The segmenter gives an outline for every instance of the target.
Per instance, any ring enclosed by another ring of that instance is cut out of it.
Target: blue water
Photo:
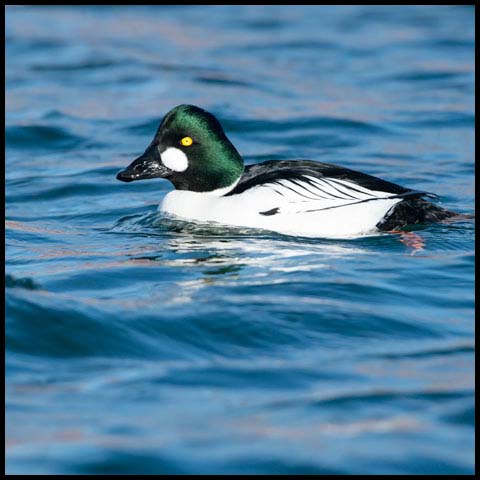
[[[8,7],[6,9],[6,472],[12,473],[474,473],[474,221],[421,226],[408,236],[384,235],[341,241],[296,238],[265,232],[203,226],[166,219],[157,212],[157,205],[171,186],[161,179],[127,184],[116,181],[115,174],[145,150],[165,112],[179,103],[192,103],[215,113],[248,164],[274,159],[308,158],[343,165],[410,187],[438,193],[443,206],[464,213],[474,212],[474,7],[191,6],[187,7]]]

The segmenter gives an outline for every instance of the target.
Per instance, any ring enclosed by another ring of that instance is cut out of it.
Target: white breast
[[[376,230],[376,225],[394,205],[403,200],[390,193],[370,190],[344,180],[310,177],[308,181],[290,180],[283,180],[270,184],[259,185],[240,194],[223,197],[217,197],[202,193],[175,190],[166,195],[160,207],[160,211],[189,220],[205,222],[217,222],[221,224],[266,229],[289,235],[338,238],[362,235]]]

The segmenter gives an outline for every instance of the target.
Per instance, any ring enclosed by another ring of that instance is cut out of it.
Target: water
[[[187,7],[8,7],[6,9],[6,472],[18,473],[474,473],[474,222],[419,227],[412,239],[386,235],[339,241],[296,238],[271,233],[202,226],[162,218],[155,209],[170,185],[162,179],[123,185],[114,175],[147,147],[162,116],[177,103],[193,103],[215,113],[248,164],[271,159],[312,158],[364,171],[408,187],[436,192],[444,206],[466,214],[474,211],[474,8],[466,7],[191,6]]]

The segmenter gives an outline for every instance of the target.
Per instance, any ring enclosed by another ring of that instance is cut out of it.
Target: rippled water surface
[[[248,165],[270,159],[306,158],[343,165],[410,187],[438,193],[443,206],[466,214],[474,212],[474,9],[470,7],[382,7],[269,6],[107,7],[7,7],[6,16],[6,471],[17,473],[474,473],[474,221],[423,226],[409,236],[385,235],[338,241],[296,238],[264,232],[195,225],[161,217],[156,206],[171,186],[162,179],[125,184],[115,180],[115,174],[146,149],[163,114],[178,103],[194,103],[216,114]]]

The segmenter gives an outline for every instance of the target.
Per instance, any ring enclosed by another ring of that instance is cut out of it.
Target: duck
[[[426,199],[438,199],[437,195],[421,190],[409,189],[374,176],[337,165],[310,160],[271,160],[245,166],[242,157],[226,135],[220,123],[214,115],[197,106],[182,104],[173,108],[164,116],[152,141],[141,155],[115,177],[123,182],[160,178],[169,180],[175,189],[165,195],[158,208],[166,215],[188,221],[265,230],[282,234],[305,237],[348,238],[400,230],[410,225],[442,221],[458,215],[433,203]]]

